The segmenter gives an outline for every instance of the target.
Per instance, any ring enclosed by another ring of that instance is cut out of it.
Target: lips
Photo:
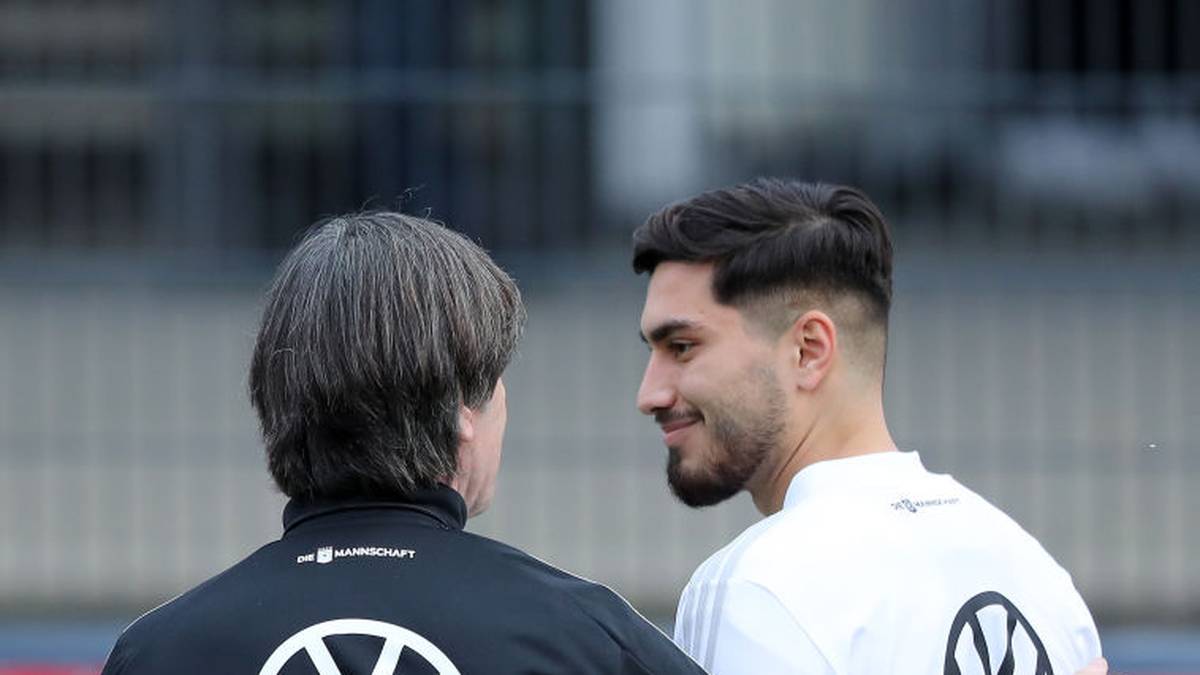
[[[664,433],[669,433],[684,428],[693,424],[699,420],[696,418],[686,418],[684,419],[674,420],[660,425]]]
[[[699,417],[685,417],[659,423],[663,433],[664,443],[669,446],[673,446],[689,428],[701,421]]]

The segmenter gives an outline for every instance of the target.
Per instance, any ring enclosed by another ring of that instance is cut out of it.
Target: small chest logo
[[[333,546],[324,546],[317,549],[316,562],[320,564],[325,564],[330,563],[333,559]]]
[[[896,511],[906,511],[910,513],[916,513],[923,509],[933,507],[951,505],[957,504],[960,500],[957,496],[950,498],[943,498],[919,500],[902,499],[891,504],[892,509]]]

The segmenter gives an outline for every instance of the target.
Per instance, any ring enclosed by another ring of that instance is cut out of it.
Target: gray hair
[[[374,212],[339,216],[318,224],[283,261],[269,290],[249,372],[250,397],[260,420],[270,473],[283,493],[298,500],[400,496],[449,478],[457,468],[458,406],[478,409],[489,401],[499,378],[511,359],[523,329],[525,312],[516,284],[477,245],[437,223],[397,213]]]

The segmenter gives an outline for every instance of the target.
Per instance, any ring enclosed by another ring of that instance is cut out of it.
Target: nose
[[[671,408],[675,402],[675,389],[670,375],[665,365],[661,364],[657,354],[652,353],[648,361],[637,395],[636,403],[640,412],[647,415],[652,415],[659,410]]]

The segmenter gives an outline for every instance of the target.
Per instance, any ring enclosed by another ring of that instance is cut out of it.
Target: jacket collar
[[[453,489],[443,484],[433,488],[414,491],[405,497],[391,500],[375,498],[350,498],[334,500],[303,501],[295,499],[290,500],[284,508],[282,520],[285,534],[304,522],[340,514],[365,511],[391,510],[403,513],[416,514],[420,517],[431,520],[444,529],[460,530],[464,528],[467,518],[467,507],[461,495]]]

